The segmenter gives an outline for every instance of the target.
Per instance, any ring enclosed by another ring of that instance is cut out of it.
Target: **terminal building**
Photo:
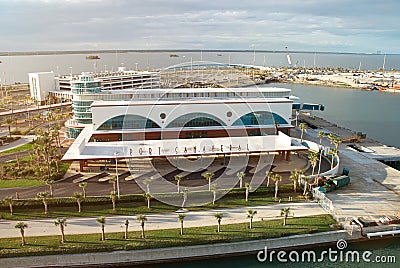
[[[82,112],[82,119],[89,120],[84,123],[83,129],[62,159],[66,161],[80,161],[80,169],[83,170],[89,160],[109,160],[116,159],[154,158],[220,155],[226,155],[279,152],[289,160],[291,152],[308,149],[299,144],[295,144],[290,137],[293,101],[290,97],[291,90],[283,88],[207,88],[137,89],[129,91],[112,91],[102,98],[99,87],[98,80],[92,77],[81,75],[80,80],[85,92],[100,94],[99,99],[86,104],[85,95],[78,95],[80,99],[74,99],[74,110],[79,104]],[[90,107],[90,117],[84,117],[85,109]],[[72,89],[75,95],[77,90],[73,84]]]

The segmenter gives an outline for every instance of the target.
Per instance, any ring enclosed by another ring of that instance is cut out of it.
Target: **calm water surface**
[[[292,89],[292,94],[300,97],[302,102],[320,103],[325,105],[325,111],[321,112],[315,112],[315,115],[322,117],[329,121],[353,130],[359,132],[366,133],[366,135],[385,144],[400,148],[400,94],[374,91],[367,91],[355,89],[294,84],[270,84],[267,86],[273,86],[284,87]]]

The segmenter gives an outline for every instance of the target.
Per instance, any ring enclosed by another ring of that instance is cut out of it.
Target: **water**
[[[339,252],[342,251],[344,255],[343,262],[340,262],[340,253],[332,256],[338,256],[338,260],[335,262],[330,262],[328,255],[320,262],[302,262],[298,263],[289,261],[285,263],[279,262],[275,256],[272,263],[267,261],[265,262],[259,262],[255,254],[239,256],[234,256],[219,258],[209,258],[205,260],[198,260],[174,263],[167,263],[155,265],[151,265],[151,267],[168,268],[182,268],[186,267],[197,268],[202,268],[204,267],[211,268],[215,267],[220,268],[226,267],[233,268],[248,268],[271,267],[283,267],[287,268],[304,267],[315,267],[334,268],[339,266],[348,267],[375,267],[384,268],[399,267],[400,257],[400,239],[393,238],[389,239],[378,240],[354,243],[348,242],[348,247],[342,250],[338,250],[336,245],[327,246],[305,249],[308,251],[312,250],[316,252],[317,259],[321,256],[321,252],[330,248]],[[360,255],[360,262],[352,262],[349,257],[350,262],[345,262],[345,254],[349,251],[357,251]],[[375,263],[377,262],[372,263],[378,255],[382,261],[390,256],[395,256],[396,263]],[[373,254],[368,259],[372,261],[368,263],[362,260],[362,252],[369,251]],[[298,250],[300,257],[302,251]],[[284,258],[288,259],[288,254]],[[290,250],[286,253],[289,254]]]
[[[368,91],[346,88],[318,86],[303,85],[297,84],[270,84],[267,86],[277,86],[291,88],[292,94],[300,97],[303,102],[321,103],[325,105],[325,111],[321,112],[315,112],[315,115],[337,124],[358,132],[366,133],[368,137],[372,138],[386,144],[400,148],[400,141],[398,134],[400,131],[399,117],[400,113],[400,94],[374,91]]]
[[[263,66],[288,66],[286,54],[281,52],[255,52],[253,51],[241,52],[136,52],[123,53],[116,51],[113,53],[92,53],[89,55],[98,55],[101,59],[96,61],[92,60],[86,60],[87,54],[59,54],[55,53],[48,55],[0,56],[0,77],[3,83],[11,84],[15,82],[27,83],[28,79],[28,72],[53,71],[57,74],[70,74],[71,70],[74,74],[86,71],[93,71],[116,70],[117,67],[123,65],[130,69],[136,70],[136,65],[139,70],[147,70],[163,68],[185,62],[204,60],[209,61],[224,63],[253,64]],[[313,67],[315,61],[315,67],[339,67],[353,69],[359,69],[361,61],[361,69],[376,70],[383,67],[384,55],[370,54],[304,53],[291,53],[292,65],[299,66]],[[385,70],[400,69],[400,55],[386,55]],[[169,54],[176,54],[180,57],[170,57]]]

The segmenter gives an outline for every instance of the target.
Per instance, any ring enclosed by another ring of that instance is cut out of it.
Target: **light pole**
[[[118,152],[114,152],[115,159],[116,163],[115,161],[116,176],[117,190],[117,196],[119,200],[120,198],[120,191],[119,182],[118,167],[118,161],[117,157],[119,153]]]

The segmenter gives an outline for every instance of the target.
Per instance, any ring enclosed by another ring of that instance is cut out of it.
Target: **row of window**
[[[100,130],[123,129],[134,129],[157,128],[161,128],[158,124],[147,118],[137,115],[121,115],[110,119],[103,123],[98,129]],[[222,126],[226,126],[226,124],[216,117],[208,114],[200,113],[192,113],[181,116],[174,120],[165,127],[170,128],[199,127]],[[263,112],[254,112],[244,115],[231,125],[236,126],[272,125],[283,124],[287,124],[286,120],[277,114],[269,112]]]

